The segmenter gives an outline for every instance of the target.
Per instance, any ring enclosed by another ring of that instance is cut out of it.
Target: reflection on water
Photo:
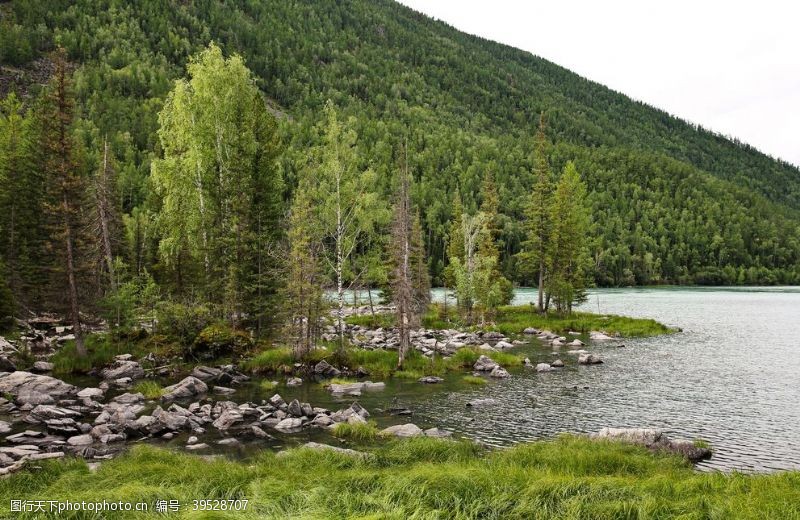
[[[684,329],[681,333],[654,338],[625,341],[626,348],[599,345],[589,348],[603,355],[604,365],[583,367],[576,366],[572,355],[560,354],[568,365],[563,371],[547,373],[514,372],[512,378],[476,388],[464,388],[453,375],[444,385],[393,384],[384,395],[361,399],[376,407],[385,406],[393,389],[399,385],[400,399],[414,410],[416,423],[442,426],[485,443],[498,446],[556,435],[561,432],[592,432],[604,427],[654,427],[675,435],[709,440],[716,451],[712,459],[701,464],[702,468],[759,471],[800,468],[800,358],[796,339],[800,336],[800,288],[647,288],[592,291],[582,310],[650,318]],[[551,348],[531,345],[518,348],[529,354],[533,362],[553,360]],[[464,405],[476,397],[495,397],[497,405],[472,410]],[[528,303],[536,298],[535,289],[518,289],[514,304]],[[433,293],[441,301],[442,290]]]

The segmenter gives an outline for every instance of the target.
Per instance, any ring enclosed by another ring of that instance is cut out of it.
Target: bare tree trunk
[[[100,179],[96,186],[98,199],[97,200],[103,252],[104,259],[108,270],[110,283],[112,290],[117,290],[116,282],[109,224],[110,216],[109,185],[108,170],[108,144],[106,139],[104,145],[103,165]]]
[[[373,301],[372,292],[372,287],[368,288],[368,293],[370,309],[371,315],[374,320],[375,317],[375,313]]]
[[[80,320],[79,307],[74,261],[72,229],[69,220],[69,203],[67,191],[64,188],[62,201],[64,214],[63,220],[66,254],[67,270],[69,290],[71,320],[73,324],[73,332],[75,337],[76,351],[77,355],[81,357],[86,357],[87,353],[84,343],[83,333]]]
[[[540,313],[544,311],[544,303],[543,299],[544,293],[544,259],[540,260],[538,283],[538,310]]]

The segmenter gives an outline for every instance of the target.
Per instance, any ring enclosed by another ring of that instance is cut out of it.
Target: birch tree
[[[359,242],[365,239],[387,220],[388,210],[375,191],[375,175],[371,170],[358,167],[356,146],[357,135],[340,122],[333,104],[329,100],[324,109],[325,118],[321,145],[315,150],[315,182],[313,201],[316,212],[316,222],[321,232],[324,246],[323,256],[336,292],[336,320],[339,337],[339,350],[344,349],[344,322],[345,292],[352,284],[346,284],[345,270]]]
[[[235,326],[245,317],[266,315],[265,299],[274,298],[276,286],[266,278],[277,276],[265,263],[265,250],[271,249],[279,234],[282,199],[282,181],[275,160],[278,150],[276,125],[252,76],[240,56],[234,55],[226,59],[218,46],[211,44],[207,49],[191,59],[188,68],[190,78],[178,80],[169,95],[159,116],[159,136],[164,156],[152,163],[152,179],[162,201],[159,222],[162,236],[158,249],[164,262],[176,271],[178,279],[182,279],[187,260],[199,268],[201,282],[197,286],[209,302],[222,303],[222,315]]]

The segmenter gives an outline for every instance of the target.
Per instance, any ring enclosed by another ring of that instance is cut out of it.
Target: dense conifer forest
[[[502,304],[510,286],[538,284],[535,230],[537,183],[546,179],[562,207],[546,211],[568,236],[571,221],[582,231],[579,268],[563,267],[568,307],[588,282],[603,286],[662,284],[795,284],[800,282],[800,172],[798,168],[629,98],[528,53],[465,34],[388,0],[328,2],[255,0],[231,2],[198,1],[30,0],[0,3],[0,258],[5,306],[79,313],[74,301],[92,302],[122,323],[126,308],[140,316],[168,294],[199,304],[213,301],[233,321],[247,315],[257,327],[268,326],[278,301],[287,295],[304,318],[311,314],[318,296],[299,287],[381,287],[391,292],[398,270],[391,257],[400,236],[433,284],[478,291]],[[454,226],[466,229],[462,216],[485,231],[475,246],[485,273],[452,270],[471,263],[453,256]],[[314,228],[302,216],[311,206],[330,222],[338,210],[353,216],[350,230]],[[174,173],[192,168],[196,161],[197,178],[189,183]],[[330,182],[348,182],[334,205]],[[410,281],[428,279],[408,266],[400,273]],[[569,205],[580,205],[586,212],[563,214]],[[402,223],[391,208],[404,207]],[[410,202],[396,202],[401,191]],[[319,248],[301,245],[310,238]]]

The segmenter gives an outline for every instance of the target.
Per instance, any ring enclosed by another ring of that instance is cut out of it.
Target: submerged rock
[[[578,358],[578,363],[582,365],[602,364],[604,362],[600,356],[593,354],[586,354],[580,354]]]
[[[419,379],[418,378],[418,382],[426,384],[435,384],[439,383],[443,381],[443,378],[435,376],[426,376]]]
[[[510,374],[503,368],[498,365],[489,373],[490,377],[497,378],[506,378],[510,377]]]

